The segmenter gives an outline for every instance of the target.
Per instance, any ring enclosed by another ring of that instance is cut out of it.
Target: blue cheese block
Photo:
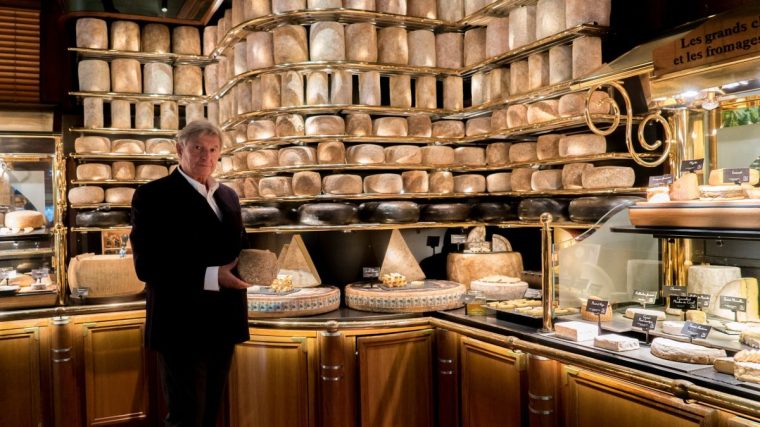
[[[91,211],[81,211],[76,214],[75,221],[76,225],[82,227],[108,227],[120,225],[126,225],[130,224],[130,218],[129,211],[125,210],[93,210]]]
[[[520,202],[518,206],[518,216],[520,220],[527,221],[537,221],[544,212],[551,213],[554,221],[558,221],[567,220],[567,207],[568,203],[566,201],[547,198],[533,198],[531,199],[525,199]]]
[[[470,213],[470,205],[463,203],[452,203],[450,204],[432,204],[423,206],[421,210],[421,221],[447,222],[466,221]]]
[[[361,218],[363,222],[376,223],[413,223],[418,221],[420,216],[420,208],[416,203],[407,201],[392,201],[390,202],[367,202],[360,205],[359,212]]]
[[[262,226],[271,226],[287,224],[288,222],[287,214],[285,210],[274,206],[256,206],[254,207],[246,207],[242,209],[242,216],[243,222],[247,227]]]
[[[305,225],[344,225],[357,222],[357,209],[354,205],[343,203],[311,203],[299,206],[297,213],[299,223]]]
[[[595,222],[602,218],[607,213],[614,208],[620,206],[629,206],[639,202],[647,201],[645,198],[630,196],[624,196],[602,197],[594,196],[596,197],[583,197],[572,200],[569,204],[569,213],[571,221],[580,222]]]

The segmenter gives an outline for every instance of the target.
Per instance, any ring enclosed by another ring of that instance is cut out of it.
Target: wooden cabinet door
[[[456,427],[460,425],[459,414],[459,347],[460,335],[454,332],[443,329],[436,329],[436,360],[434,365],[436,378],[437,412],[437,427]]]
[[[659,426],[678,427],[691,427],[717,425],[718,411],[696,403],[686,403],[682,400],[667,394],[647,389],[609,377],[565,365],[562,369],[563,400],[565,407],[565,425],[569,427],[578,427],[602,425],[614,425],[618,427]]]
[[[41,373],[40,331],[38,327],[16,329],[0,330],[0,426],[37,426],[43,424],[43,409],[41,392],[42,388]]]
[[[252,335],[250,340],[237,346],[231,368],[229,383],[230,402],[229,419],[231,426],[302,427],[314,426],[316,418],[315,392],[316,354],[314,337]]]
[[[357,342],[359,370],[360,410],[361,425],[368,427],[399,427],[432,426],[434,422],[433,411],[433,330],[428,330],[358,337]]]
[[[527,405],[526,355],[470,338],[462,337],[460,352],[462,425],[475,427],[504,425],[505,426],[522,426],[528,424],[525,412]]]
[[[144,319],[139,319],[101,321],[82,324],[86,410],[88,425],[147,425],[149,402],[145,349],[143,343]]]

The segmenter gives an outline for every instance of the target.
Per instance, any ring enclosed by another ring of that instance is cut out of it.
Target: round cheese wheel
[[[76,46],[81,48],[100,49],[108,49],[108,33],[106,21],[101,19],[93,18],[78,18],[76,24]]]
[[[134,59],[114,59],[111,63],[111,89],[113,92],[130,93],[140,93],[143,88],[141,66],[138,60]]]
[[[136,171],[134,163],[129,161],[121,161],[115,162],[111,165],[113,179],[120,180],[134,180],[136,175]]]
[[[333,174],[333,175],[324,176],[322,185],[323,191],[326,194],[342,195],[349,194],[358,194],[362,193],[363,189],[362,177],[358,175],[346,174]]]
[[[646,199],[641,197],[627,196],[614,196],[610,197],[583,197],[574,199],[570,201],[568,210],[571,221],[582,222],[596,222],[613,209],[617,207],[617,211],[623,207],[627,207],[636,203],[646,201]]]
[[[298,292],[287,295],[248,293],[248,317],[253,318],[290,318],[294,317],[316,315],[330,312],[338,309],[341,302],[341,294],[338,288],[331,286],[321,286],[310,288],[301,288]]]
[[[357,209],[354,205],[343,203],[311,203],[299,206],[297,213],[299,223],[305,225],[344,225],[357,222]]]
[[[259,188],[258,188],[260,196],[264,198],[272,198],[292,196],[293,195],[292,186],[292,177],[273,176],[275,177],[264,177],[259,182]]]
[[[534,161],[538,159],[537,154],[537,144],[532,142],[528,142],[524,143],[516,143],[511,145],[509,152],[509,157],[511,162],[527,162]]]
[[[161,24],[149,23],[144,26],[142,30],[141,47],[142,52],[160,53],[164,54],[170,52],[170,34],[168,26]]]
[[[360,144],[349,147],[346,151],[347,161],[350,164],[382,164],[385,160],[385,153],[382,146],[373,144]]]
[[[554,222],[567,220],[567,202],[563,200],[559,200],[547,198],[533,198],[520,201],[518,208],[518,216],[520,220],[527,221],[538,221],[542,213],[551,213]]]
[[[256,150],[248,153],[246,157],[246,162],[248,170],[254,170],[258,168],[274,167],[278,166],[278,150],[270,149],[265,149],[261,150]]]
[[[425,312],[452,309],[462,307],[462,298],[466,290],[464,286],[455,282],[440,280],[425,280],[425,285],[420,288],[412,288],[408,286],[397,290],[387,291],[380,288],[367,288],[366,284],[350,284],[345,287],[346,299],[346,305],[353,309],[366,311],[395,313],[412,312]]]
[[[111,166],[107,164],[93,163],[79,164],[76,169],[76,176],[78,180],[83,180],[98,181],[111,179]]]
[[[196,55],[201,55],[201,51],[200,34],[198,28],[189,26],[178,26],[173,29],[172,38],[172,52],[177,54]]]
[[[105,199],[106,203],[119,204],[131,204],[132,198],[134,194],[135,190],[134,188],[124,187],[115,187],[106,189],[105,194]]]
[[[252,207],[245,207],[241,209],[243,222],[247,227],[283,225],[288,223],[286,212],[282,209],[275,206],[256,206]]]
[[[12,211],[5,214],[4,221],[5,227],[13,229],[34,228],[43,227],[45,222],[44,216],[41,212],[30,210],[20,210],[16,211]]]
[[[292,166],[311,165],[316,164],[317,153],[315,147],[301,146],[294,146],[280,149],[278,153],[278,164],[281,166]]]
[[[455,222],[466,221],[470,213],[470,205],[463,203],[453,203],[449,204],[434,204],[424,205],[421,209],[421,221],[447,222]]]
[[[456,120],[443,120],[432,123],[432,136],[435,138],[460,138],[465,136],[465,127],[464,122]]]
[[[305,62],[309,60],[308,50],[308,46],[305,27],[298,25],[285,25],[272,29],[273,39],[273,55],[275,64],[283,64]]]
[[[462,175],[458,175],[454,177],[454,193],[482,193],[486,191],[486,180],[484,176],[475,174],[466,174]]]
[[[364,178],[363,188],[365,193],[396,194],[402,193],[403,189],[403,181],[400,174],[382,173],[384,174],[379,174],[369,175]]]
[[[309,33],[310,39],[309,51],[311,61],[341,61],[346,59],[345,50],[345,44],[343,24],[336,22],[317,22],[311,25]],[[340,8],[340,1],[338,1],[339,6]]]
[[[106,61],[98,60],[90,60],[89,59],[79,61],[78,66],[78,73],[79,91],[94,92],[110,92],[111,86],[110,70],[109,65]]]
[[[517,216],[512,207],[512,206],[506,203],[478,203],[472,207],[470,216],[471,216],[473,220],[485,222],[496,222],[513,220],[517,218]]]
[[[111,49],[122,51],[134,51],[136,52],[140,50],[140,28],[138,23],[130,21],[115,21],[111,23],[111,38],[110,36]]]
[[[94,210],[90,211],[81,211],[76,214],[75,221],[75,225],[82,227],[111,227],[121,225],[126,225],[130,224],[130,216],[128,210]]]
[[[102,187],[88,186],[82,186],[80,187],[74,187],[69,190],[68,195],[68,200],[72,205],[83,204],[89,204],[102,203],[104,200],[104,191]]]
[[[146,153],[151,154],[167,155],[176,153],[176,144],[174,140],[165,138],[152,138],[145,141],[145,145]]]
[[[486,298],[498,300],[510,300],[523,298],[529,284],[517,278],[513,278],[506,276],[491,276],[477,280],[470,281],[470,289],[483,292]]]
[[[448,146],[433,145],[429,146],[421,147],[422,164],[430,166],[443,166],[452,165],[456,162],[456,158],[454,148]]]
[[[401,117],[381,117],[373,121],[373,134],[377,136],[398,136],[400,137],[407,136],[408,132],[408,124],[405,118]]]
[[[118,139],[111,142],[111,153],[128,154],[143,154],[145,151],[145,146],[143,141],[131,139]]]
[[[319,164],[346,164],[346,150],[342,141],[328,141],[319,143],[317,147],[317,160]]]
[[[325,115],[327,116],[316,116],[308,117],[305,122],[305,131],[306,135],[341,135],[345,134],[345,123],[343,118],[339,116]]]
[[[153,180],[161,178],[167,176],[169,172],[167,167],[162,165],[143,164],[136,167],[136,179],[141,180]]]
[[[433,193],[437,193],[448,194],[454,192],[454,178],[452,173],[448,171],[435,171],[430,174],[428,180],[429,184],[429,192]]]
[[[277,117],[275,123],[276,134],[278,137],[297,136],[303,136],[305,128],[303,117],[297,114],[281,115]]]
[[[586,169],[582,172],[582,180],[583,188],[588,189],[615,188],[625,188],[632,187],[635,182],[635,174],[633,168],[621,166],[603,166]]]
[[[109,138],[97,136],[82,136],[75,139],[75,152],[78,153],[94,154],[103,153],[109,153],[111,150],[111,142]]]
[[[411,145],[398,145],[384,148],[385,160],[385,164],[412,165],[417,165],[422,163],[422,152],[420,147]]]
[[[392,201],[390,202],[368,202],[364,203],[359,206],[359,213],[363,222],[376,223],[414,223],[418,221],[420,216],[420,208],[416,203],[407,201]]]
[[[83,126],[86,128],[104,128],[103,99],[99,98],[92,98],[88,97],[83,99]]]

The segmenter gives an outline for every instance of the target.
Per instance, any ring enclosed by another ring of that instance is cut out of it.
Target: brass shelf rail
[[[75,53],[81,58],[88,59],[99,59],[109,61],[116,59],[136,59],[142,63],[159,62],[175,65],[191,65],[204,66],[216,62],[216,60],[207,56],[199,55],[190,55],[170,53],[137,52],[108,49],[96,49],[76,47],[69,47],[67,51]]]
[[[80,98],[101,98],[105,101],[109,102],[113,100],[126,100],[134,102],[147,101],[159,102],[162,101],[174,101],[182,105],[195,102],[206,102],[207,96],[181,95],[172,95],[156,94],[134,93],[104,92],[70,91],[68,95]]]
[[[91,135],[89,134],[100,135],[131,135],[154,136],[164,136],[173,137],[177,134],[178,130],[152,129],[103,128],[92,128],[74,127],[69,129],[70,132]]]
[[[73,153],[69,155],[69,157],[76,160],[111,160],[115,161],[124,160],[135,160],[139,161],[143,160],[148,161],[158,161],[177,162],[177,155],[151,154],[131,154],[109,153],[85,154],[87,153]]]

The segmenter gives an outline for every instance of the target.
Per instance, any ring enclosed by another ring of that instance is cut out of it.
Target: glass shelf
[[[76,53],[81,59],[99,59],[109,61],[116,59],[136,59],[142,63],[157,62],[167,63],[173,65],[191,65],[204,66],[216,62],[215,60],[209,57],[200,55],[189,55],[170,53],[157,53],[145,52],[123,51],[108,49],[96,49],[76,47],[69,47],[67,51]]]

